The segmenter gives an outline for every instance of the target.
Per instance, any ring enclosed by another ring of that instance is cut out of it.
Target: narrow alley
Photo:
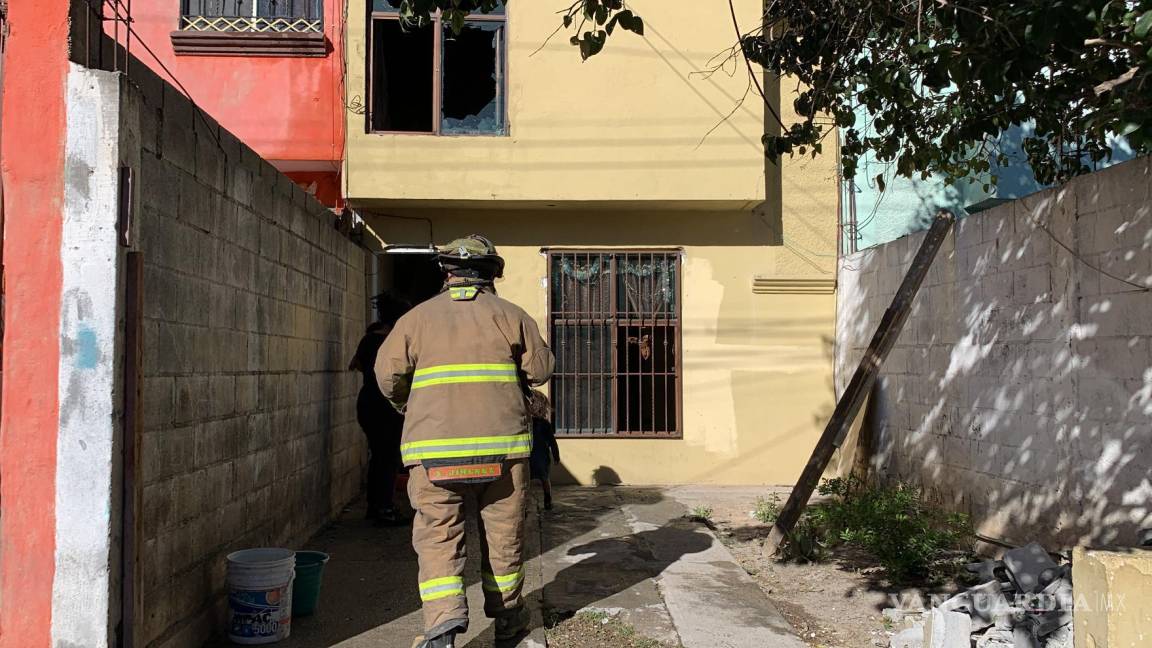
[[[789,625],[706,525],[690,519],[688,507],[676,498],[675,489],[624,487],[571,487],[558,489],[554,510],[545,512],[537,503],[530,507],[526,597],[534,615],[533,632],[516,642],[498,644],[505,647],[542,648],[548,644],[545,629],[581,613],[621,623],[650,646],[687,648],[769,646],[781,648],[802,648],[805,644],[795,637]],[[357,502],[306,546],[330,554],[316,616],[294,619],[291,637],[279,644],[285,648],[407,648],[422,628],[416,584],[416,561],[407,527],[380,528],[365,520],[362,502]],[[477,561],[470,560],[466,578],[473,625],[457,645],[466,648],[495,647],[491,623],[481,615],[482,598]]]

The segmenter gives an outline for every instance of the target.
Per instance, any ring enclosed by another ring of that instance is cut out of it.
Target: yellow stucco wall
[[[752,292],[752,277],[757,274],[773,275],[802,263],[788,247],[768,244],[776,235],[761,214],[745,211],[667,213],[604,209],[592,211],[464,211],[414,210],[393,212],[400,216],[430,218],[436,240],[444,241],[478,231],[494,239],[507,261],[506,277],[497,284],[501,295],[525,308],[547,333],[546,261],[541,247],[683,247],[683,439],[562,439],[563,470],[555,475],[562,480],[567,474],[583,483],[593,482],[596,471],[605,466],[625,484],[692,483],[745,484],[790,484],[798,475],[832,406],[831,348],[834,300],[833,295],[757,295]],[[375,230],[390,232],[389,242],[426,242],[429,228],[426,223],[367,215]]]
[[[647,20],[646,37],[617,32],[603,53],[583,64],[563,33],[533,56],[557,25],[559,5],[534,0],[510,5],[509,95],[510,138],[365,134],[363,116],[350,111],[346,175],[349,201],[387,243],[424,243],[441,242],[476,232],[492,237],[507,260],[506,278],[498,285],[501,295],[525,307],[547,333],[546,247],[605,248],[683,248],[683,439],[562,439],[563,466],[553,476],[591,483],[599,477],[630,483],[788,484],[796,479],[834,405],[831,354],[834,319],[833,295],[753,294],[753,278],[834,278],[838,205],[834,145],[825,156],[765,164],[760,141],[765,128],[763,102],[749,84],[742,60],[732,60],[716,74],[704,75],[714,57],[736,41],[726,3],[711,11],[687,2],[632,0],[628,4]],[[364,104],[364,26],[353,19],[349,26],[349,105]],[[736,0],[745,30],[760,16],[758,0]],[[795,88],[786,82],[767,86],[774,102]],[[363,16],[364,0],[349,0],[349,16]],[[790,100],[784,99],[784,121],[791,123]]]
[[[726,201],[731,206],[764,199],[765,187],[760,138],[763,131],[763,102],[750,86],[742,59],[732,59],[710,77],[700,74],[719,64],[737,39],[726,3],[706,10],[697,3],[662,0],[631,0],[628,5],[647,20],[645,37],[617,31],[602,54],[583,63],[563,32],[544,43],[559,25],[561,3],[533,0],[510,3],[508,22],[508,109],[511,132],[507,137],[445,137],[405,134],[367,134],[361,107],[368,103],[365,79],[366,44],[365,0],[348,0],[347,84],[349,116],[346,156],[346,195],[352,200],[386,199],[394,205],[415,200],[496,201]],[[760,0],[736,0],[746,30],[758,21]]]
[[[1076,548],[1073,557],[1073,581],[1075,601],[1074,622],[1074,645],[1080,648],[1140,648],[1152,645],[1152,549],[1120,549],[1111,551]]]

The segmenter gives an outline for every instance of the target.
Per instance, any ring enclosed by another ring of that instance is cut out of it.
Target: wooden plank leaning
[[[955,215],[942,209],[935,218],[890,305],[885,312],[867,349],[848,386],[839,400],[834,411],[801,475],[779,515],[763,547],[765,556],[774,556],[805,509],[811,496],[837,448],[841,445],[853,421],[858,414],[878,375],[880,367],[896,342],[910,313],[913,301],[938,252],[955,221]]]

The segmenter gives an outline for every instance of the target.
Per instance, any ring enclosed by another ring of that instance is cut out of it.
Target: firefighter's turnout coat
[[[454,286],[422,304],[401,318],[378,353],[375,370],[381,393],[405,414],[401,452],[404,464],[410,466],[437,459],[485,459],[501,457],[511,459],[528,457],[531,449],[531,423],[525,399],[526,387],[540,385],[550,379],[555,360],[532,318],[524,310],[479,286]]]

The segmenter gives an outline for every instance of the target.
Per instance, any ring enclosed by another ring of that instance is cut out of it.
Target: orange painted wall
[[[0,648],[49,648],[51,641],[52,588],[55,569],[55,487],[57,438],[59,429],[58,370],[62,271],[60,253],[63,212],[65,128],[65,89],[68,55],[68,0],[17,0],[8,3],[10,33],[4,55],[3,106],[4,119],[0,144],[0,170],[3,176],[5,316],[2,399],[0,412]]]
[[[329,43],[329,55],[323,58],[279,57],[232,57],[175,55],[170,33],[178,28],[180,0],[132,0],[133,29],[187,90],[197,104],[262,156],[288,172],[329,172],[338,174],[344,146],[343,87],[343,43],[344,31],[343,0],[324,0],[324,30]],[[164,76],[163,72],[138,43],[132,46],[132,54]]]

